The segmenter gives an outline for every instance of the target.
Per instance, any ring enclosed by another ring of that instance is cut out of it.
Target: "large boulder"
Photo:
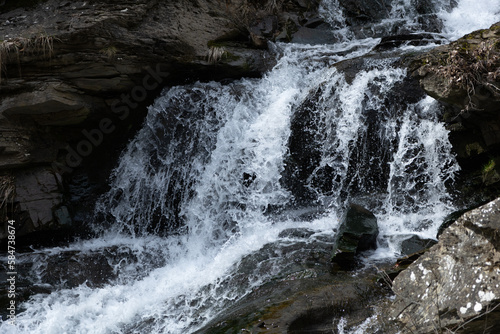
[[[500,286],[498,282],[500,273],[500,198],[477,209],[467,212],[443,232],[438,243],[397,276],[393,283],[393,290],[396,297],[390,313],[393,318],[402,324],[402,333],[435,333],[449,329],[454,332],[461,329],[463,333],[498,333],[500,329],[500,314],[496,308],[500,299]]]
[[[377,247],[377,239],[379,232],[376,216],[368,210],[356,204],[351,204],[339,229],[336,240],[333,261],[339,264],[342,268],[349,269],[355,268],[357,263],[355,256],[369,250],[375,250]]]

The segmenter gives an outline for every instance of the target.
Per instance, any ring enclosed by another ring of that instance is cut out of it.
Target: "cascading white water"
[[[442,11],[438,14],[444,23],[443,33],[447,34],[449,39],[457,39],[475,30],[488,28],[493,24],[499,21],[500,13],[500,2],[496,0],[483,0],[479,1],[471,0],[462,0],[457,2],[457,7],[450,11]]]
[[[415,234],[433,238],[442,219],[452,208],[446,188],[457,169],[444,126],[437,121],[438,105],[431,99],[397,103],[397,92],[407,73],[394,65],[394,58],[363,60],[363,67],[351,78],[331,65],[366,54],[377,44],[378,38],[357,39],[347,28],[337,0],[324,1],[322,13],[336,13],[327,20],[343,34],[336,45],[277,45],[278,65],[261,79],[244,79],[225,85],[218,83],[198,83],[166,90],[150,109],[143,127],[122,155],[112,177],[111,190],[96,204],[96,219],[104,219],[97,238],[72,244],[64,248],[38,250],[35,254],[20,255],[20,261],[35,258],[31,274],[34,284],[45,286],[44,273],[51,269],[41,264],[51,258],[78,251],[81,256],[100,254],[112,269],[112,274],[104,284],[83,283],[70,288],[65,281],[50,284],[51,294],[37,294],[24,304],[15,327],[0,322],[1,333],[190,333],[201,327],[233,303],[267,280],[287,272],[288,259],[281,258],[281,248],[299,242],[284,232],[292,228],[307,228],[310,232],[301,242],[310,244],[331,236],[346,201],[357,200],[368,204],[376,213],[381,231],[381,250],[373,256],[385,257],[397,254],[402,236]],[[283,181],[294,114],[306,103],[313,106],[315,134],[311,137],[317,142],[319,162],[304,182],[320,207],[312,218],[300,216],[293,210],[294,194]],[[411,1],[394,1],[389,17],[381,24],[399,24],[403,21],[416,31]],[[450,36],[460,31],[453,15],[467,11],[470,1],[461,0],[454,12],[439,13]],[[315,183],[329,169],[328,186],[317,187]],[[444,0],[436,4],[436,12],[447,6]],[[492,0],[490,9],[500,6]],[[500,20],[500,12],[490,20]],[[269,252],[269,244],[278,251]]]
[[[452,183],[455,173],[459,170],[452,153],[452,147],[448,140],[448,132],[441,123],[437,122],[438,108],[437,102],[428,96],[415,105],[411,105],[403,117],[399,130],[396,136],[398,142],[391,161],[387,194],[379,217],[380,221],[381,233],[388,238],[388,247],[391,253],[399,251],[402,241],[412,234],[416,234],[424,238],[434,238],[443,219],[453,208],[451,204],[451,198],[446,189],[446,185]],[[379,253],[384,249],[380,248]]]
[[[335,171],[327,197],[337,201],[335,206],[342,205],[338,202],[342,197],[342,193],[351,193],[350,189],[355,183],[361,190],[370,191],[366,184],[372,181],[365,176],[376,174],[379,167],[375,161],[379,155],[385,155],[384,151],[394,138],[390,138],[391,133],[374,131],[368,127],[370,117],[377,118],[377,122],[385,126],[391,117],[396,117],[397,110],[389,110],[384,106],[382,97],[392,89],[394,84],[402,80],[407,75],[404,70],[393,67],[385,61],[372,64],[373,68],[367,64],[368,70],[359,72],[351,83],[347,83],[343,74],[337,73],[327,81],[316,112],[320,115],[320,133],[323,133],[321,148],[321,162],[312,174],[311,179],[322,176],[316,176],[317,171],[327,166]],[[380,141],[381,145],[378,152],[368,152],[366,145],[366,141]],[[368,111],[376,111],[376,115],[368,115]],[[355,162],[353,155],[357,155],[359,161]]]

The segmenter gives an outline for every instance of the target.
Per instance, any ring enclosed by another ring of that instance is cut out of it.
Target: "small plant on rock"
[[[56,38],[43,33],[41,33],[36,36],[28,38],[18,37],[3,41],[0,44],[0,84],[2,77],[2,72],[6,71],[6,65],[14,56],[17,62],[19,70],[19,76],[21,76],[20,56],[24,54],[27,55],[35,55],[40,56],[45,59],[50,59],[54,53],[54,49],[53,45]]]
[[[2,218],[3,219],[6,212],[6,205],[13,202],[15,195],[15,188],[14,179],[12,175],[4,175],[0,176],[0,211]]]
[[[102,54],[106,57],[108,61],[112,61],[115,57],[117,52],[117,48],[114,46],[108,46],[108,47],[101,49],[100,52]]]
[[[490,159],[483,167],[483,173],[488,173],[492,171],[495,167],[496,166],[495,161],[494,159]]]

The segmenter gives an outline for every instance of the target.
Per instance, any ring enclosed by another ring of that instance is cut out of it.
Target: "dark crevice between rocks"
[[[461,169],[458,173],[451,191],[454,200],[455,206],[461,210],[471,210],[489,202],[500,196],[500,164],[496,161],[500,155],[500,149],[497,147],[486,148],[485,146],[479,146],[481,139],[474,136],[468,136],[466,132],[450,132],[450,140],[457,155],[457,161]],[[469,153],[466,157],[464,149],[468,149]],[[479,148],[479,152],[474,150]]]
[[[0,15],[1,13],[5,13],[7,12],[18,8],[31,9],[37,6],[37,5],[48,1],[49,0],[18,0],[14,1],[8,0],[4,0],[6,1],[0,1]]]

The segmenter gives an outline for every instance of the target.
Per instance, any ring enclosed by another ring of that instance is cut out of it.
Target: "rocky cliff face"
[[[73,208],[68,204],[70,197],[85,201],[78,184],[74,187],[74,174],[87,166],[86,174],[96,173],[97,169],[109,168],[113,157],[144,117],[146,108],[165,86],[197,80],[209,80],[258,75],[271,66],[266,57],[267,40],[290,40],[295,32],[311,20],[317,24],[317,1],[290,1],[278,4],[274,1],[213,0],[179,1],[133,0],[129,1],[76,1],[48,0],[42,1],[23,1],[0,5],[0,107],[0,202],[2,206],[2,217],[14,218],[19,224],[18,236],[35,231],[70,226]],[[73,186],[78,194],[67,195]],[[7,236],[1,228],[0,238]]]
[[[0,5],[0,69],[0,166],[2,214],[16,219],[22,226],[20,235],[34,231],[71,225],[71,218],[83,203],[90,203],[96,192],[84,193],[94,179],[101,185],[120,150],[145,116],[147,107],[165,86],[198,80],[223,79],[259,75],[273,65],[266,49],[267,41],[320,42],[334,42],[335,37],[324,32],[332,25],[341,24],[330,17],[326,23],[318,15],[319,0],[268,1],[264,0],[207,0],[164,2],[152,0],[108,1],[89,1],[35,0]],[[468,87],[459,81],[442,83],[442,67],[451,51],[457,49],[454,57],[468,63],[472,51],[485,58],[482,63],[488,69],[498,68],[498,25],[489,30],[475,33],[451,45],[434,51],[414,63],[413,70],[429,94],[456,107],[447,115],[453,122],[455,145],[460,157],[468,158],[491,150],[499,142],[495,109],[497,71],[482,73],[485,85],[474,81],[474,93],[467,101]],[[362,37],[376,37],[406,33],[403,25],[390,32],[378,22],[388,16],[392,9],[389,1],[353,1],[343,0],[338,2],[343,9],[350,31]],[[437,31],[439,23],[436,17],[425,12],[431,7],[426,0],[418,0],[415,14],[425,21],[416,23]],[[24,203],[26,196],[17,194],[22,187],[36,198],[43,198],[43,202]],[[500,180],[500,173],[494,167],[487,177],[489,183]],[[479,116],[462,121],[468,114],[477,112]]]

